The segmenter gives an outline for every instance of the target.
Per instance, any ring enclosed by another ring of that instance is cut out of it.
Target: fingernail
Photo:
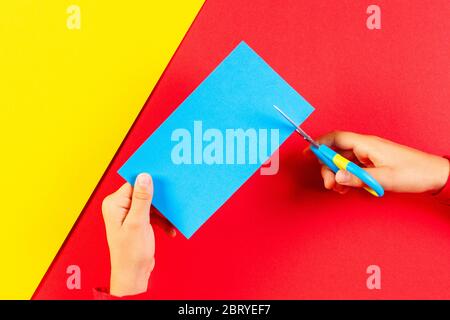
[[[151,179],[150,175],[146,173],[142,173],[140,174],[139,174],[136,181],[138,185],[143,186],[141,187],[146,187],[150,185]]]
[[[343,170],[339,170],[336,174],[336,175],[335,179],[337,183],[343,184],[347,183],[351,181],[351,174],[347,171]]]

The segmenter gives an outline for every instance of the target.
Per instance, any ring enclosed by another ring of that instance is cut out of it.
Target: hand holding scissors
[[[299,133],[305,140],[311,144],[311,150],[319,159],[322,162],[336,174],[339,170],[346,170],[357,177],[366,184],[364,189],[373,195],[379,197],[384,196],[384,189],[368,172],[349,160],[345,158],[324,144],[320,144],[311,138],[308,134],[295,124],[295,122],[278,107],[274,105],[274,108],[287,120],[295,127],[297,133]]]

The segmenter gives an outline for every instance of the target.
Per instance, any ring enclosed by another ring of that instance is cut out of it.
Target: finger
[[[346,153],[341,150],[351,150],[355,156],[351,160],[357,159],[358,161],[366,166],[372,166],[373,162],[371,158],[372,153],[376,150],[376,143],[377,139],[374,139],[374,136],[364,135],[351,132],[341,131],[336,131],[325,135],[317,139],[319,143],[325,144],[336,149],[340,149],[339,153]],[[344,158],[346,156],[343,154]]]
[[[302,150],[303,157],[304,156],[308,158],[312,158],[314,155],[311,150],[310,147],[311,146],[308,146]]]
[[[351,161],[357,160],[357,159],[353,151],[349,150],[337,150],[336,152],[340,154],[343,157]]]
[[[122,224],[128,211],[132,189],[130,184],[126,183],[115,192],[104,198],[102,205],[102,211],[105,224],[107,228],[112,227],[120,227]]]
[[[127,213],[130,208],[131,204],[131,198],[133,190],[132,186],[127,182],[118,189],[113,195],[115,199],[115,204],[119,207],[126,210]]]
[[[131,198],[131,197],[133,189],[131,185],[127,182],[125,183],[113,194],[119,197],[124,197],[132,199]]]
[[[351,161],[353,161],[357,159],[357,158],[353,151],[351,150],[338,150],[340,149],[336,150],[335,151],[340,154],[345,158],[346,158]],[[309,158],[313,158],[315,155],[311,150],[310,146],[309,146],[302,150],[302,154],[306,157]]]
[[[117,200],[117,204],[120,208],[125,210],[128,214],[128,212],[131,206],[131,198],[126,197],[122,197]]]
[[[134,187],[132,195],[132,200],[129,212],[127,218],[141,220],[149,221],[150,217],[150,213],[151,203],[153,195],[153,183],[152,179],[150,175],[146,173],[138,174]]]
[[[323,165],[321,168],[321,173],[324,183],[324,187],[329,190],[332,190],[335,184],[335,179],[333,171],[330,170],[327,166]]]
[[[334,191],[340,194],[346,194],[350,189],[350,187],[336,183],[335,184],[333,188],[333,192]]]
[[[354,149],[356,145],[360,144],[364,136],[356,133],[344,131],[335,131],[330,133],[329,133],[320,137],[315,140],[320,144],[324,144],[331,147],[335,147],[339,149],[346,150],[350,150]]]
[[[151,212],[151,217],[152,225],[155,225],[161,228],[165,233],[171,237],[175,237],[177,233],[176,230],[172,224],[166,219],[162,217],[158,214]]]
[[[390,169],[381,167],[382,168],[365,168],[365,170],[387,190],[390,190],[390,187],[392,178],[392,174]],[[339,170],[337,173],[335,178],[337,183],[343,185],[351,187],[364,187],[365,185],[363,181],[349,172],[345,170]]]

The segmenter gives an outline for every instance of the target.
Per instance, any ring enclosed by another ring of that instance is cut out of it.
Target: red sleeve
[[[445,204],[450,205],[450,173],[449,176],[445,185],[441,190],[436,193],[435,194],[436,197]],[[445,158],[447,158],[450,162],[450,156],[446,156]]]
[[[140,294],[127,296],[120,297],[114,296],[109,294],[109,289],[107,288],[96,288],[94,289],[93,290],[93,296],[94,300],[144,300],[148,299],[148,293],[146,292]]]

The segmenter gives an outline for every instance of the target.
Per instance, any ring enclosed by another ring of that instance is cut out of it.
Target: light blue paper
[[[237,164],[237,160],[232,164],[207,164],[204,160],[199,161],[199,152],[195,153],[198,159],[194,159],[194,142],[191,142],[192,162],[201,162],[200,164],[175,164],[173,160],[178,158],[172,156],[173,149],[179,141],[172,141],[172,135],[179,129],[187,129],[194,141],[194,121],[197,125],[201,122],[203,133],[210,129],[216,129],[223,134],[223,145],[226,146],[226,129],[260,130],[267,129],[269,157],[271,151],[270,142],[270,133],[274,130],[279,130],[279,144],[283,143],[294,130],[292,126],[283,119],[273,106],[275,104],[292,117],[297,124],[301,124],[313,111],[313,107],[286,82],[260,57],[244,42],[241,42],[140,147],[119,170],[119,174],[132,184],[139,173],[146,172],[152,175],[154,183],[153,205],[182,233],[188,238],[226,201],[230,198],[235,191],[258,170],[268,157],[258,157],[257,163],[250,163],[250,158],[255,155],[254,148],[245,143],[246,159],[245,164]],[[203,152],[206,146],[211,142],[203,142]],[[180,155],[187,155],[182,153],[174,153]]]

